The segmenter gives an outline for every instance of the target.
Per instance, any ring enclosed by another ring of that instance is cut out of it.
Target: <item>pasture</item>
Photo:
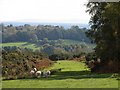
[[[0,46],[4,47],[7,46],[15,46],[23,48],[27,48],[35,50],[40,48],[38,47],[34,44],[26,42],[13,42],[11,43],[4,43],[0,44]]]
[[[66,61],[58,61],[51,67],[46,69],[56,69],[61,68],[63,69],[59,72],[47,78],[43,78],[27,79],[10,80],[8,80],[2,81],[2,87],[5,88],[118,88],[118,80],[116,78],[112,78],[111,75],[113,74],[98,74],[90,73],[89,69],[86,67],[85,67],[84,63],[75,61],[70,61],[64,60]]]

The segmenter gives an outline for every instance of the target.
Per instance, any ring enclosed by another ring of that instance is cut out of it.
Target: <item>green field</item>
[[[0,44],[0,46],[4,47],[7,46],[15,46],[23,48],[29,48],[35,50],[41,48],[39,47],[38,47],[34,44],[33,44],[26,42],[14,42],[10,43],[4,43]]]
[[[65,60],[67,61],[57,61],[57,63],[56,63],[51,67],[47,69],[53,69],[62,68],[62,71],[55,74],[56,75],[51,75],[50,77],[46,78],[27,79],[15,80],[8,80],[2,81],[2,84],[3,88],[118,88],[118,80],[115,79],[117,78],[111,78],[111,75],[113,74],[96,74],[90,73],[89,69],[85,67],[84,63],[79,62],[75,61],[69,61]]]

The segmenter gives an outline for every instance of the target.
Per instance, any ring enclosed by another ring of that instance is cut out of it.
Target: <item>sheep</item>
[[[30,71],[30,74],[34,74],[38,71],[37,70],[36,68],[32,68],[34,69]]]
[[[33,68],[36,73],[37,71],[37,69],[35,68]]]
[[[35,72],[36,71],[32,70],[31,69],[30,74],[34,74]]]
[[[36,71],[35,75],[38,77],[40,76],[41,78],[42,72],[40,71]]]
[[[30,76],[33,77],[34,77],[35,73],[35,71],[33,70],[30,71]]]
[[[51,71],[49,69],[46,73],[48,74],[46,75],[50,75],[51,73]]]
[[[48,75],[47,72],[44,71],[43,73],[43,77],[46,77],[47,79]]]

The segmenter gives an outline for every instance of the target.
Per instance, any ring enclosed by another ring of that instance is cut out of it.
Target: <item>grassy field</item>
[[[76,61],[59,61],[52,66],[52,67],[46,69],[53,69],[62,68],[62,71],[57,73],[54,75],[52,75],[48,78],[28,79],[14,80],[10,80],[2,81],[2,84],[3,88],[118,88],[118,80],[115,79],[117,78],[111,78],[111,75],[113,74],[96,74],[90,73],[89,69],[84,66],[84,64]]]
[[[23,48],[29,48],[35,50],[40,48],[35,46],[37,45],[26,42],[13,42],[11,43],[4,43],[0,44],[0,46],[4,47],[7,46],[15,46]]]

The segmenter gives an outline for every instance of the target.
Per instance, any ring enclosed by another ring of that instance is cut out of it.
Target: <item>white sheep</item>
[[[37,71],[36,74],[36,76],[41,76],[42,72],[41,71]]]
[[[35,68],[33,68],[36,73],[37,71],[37,69]]]
[[[35,75],[35,71],[33,70],[32,71],[31,69],[30,74],[32,77]]]
[[[35,72],[36,71],[32,70],[31,69],[30,74],[35,74]]]
[[[46,73],[48,74],[46,75],[50,75],[51,73],[51,71],[49,69]]]

